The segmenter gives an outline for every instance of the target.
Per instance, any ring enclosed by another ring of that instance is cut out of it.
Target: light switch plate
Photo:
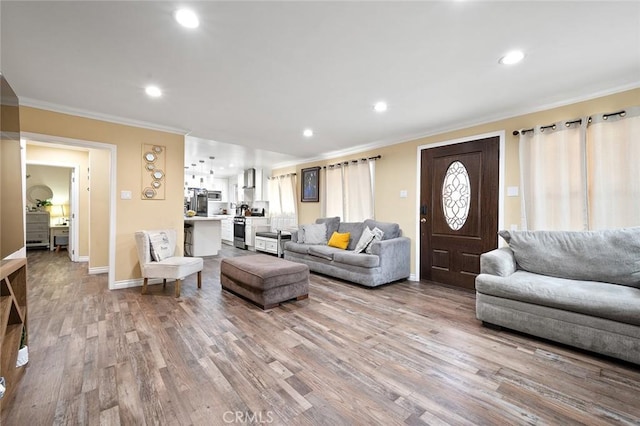
[[[518,196],[519,192],[519,187],[517,186],[509,186],[511,187],[507,187],[507,196],[513,197]]]
[[[132,192],[130,191],[121,191],[121,199],[125,200],[129,200],[132,199]]]
[[[400,193],[400,198],[406,198],[408,197],[408,193],[407,190],[401,190]]]

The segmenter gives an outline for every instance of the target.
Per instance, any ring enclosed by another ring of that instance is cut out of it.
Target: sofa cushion
[[[325,245],[310,245],[308,253],[309,255],[319,257],[328,260],[333,260],[334,256],[334,253],[343,251],[339,249]]]
[[[371,268],[378,267],[380,263],[380,259],[378,255],[364,254],[360,253],[356,253],[352,251],[342,251],[334,253],[333,259],[335,263],[341,263],[352,266],[357,266],[367,268]]]
[[[290,241],[286,241],[284,247],[285,250],[301,254],[308,254],[310,246],[303,243],[299,243]]]
[[[326,226],[326,237],[325,244],[334,232],[337,232],[340,224],[340,217],[330,217],[328,218],[320,218],[316,219],[315,223],[320,224],[324,223]]]
[[[306,244],[321,244],[323,245],[327,243],[326,226],[325,222],[318,224],[311,224],[303,225],[304,234],[304,238],[303,242]]]
[[[334,232],[327,244],[328,246],[338,248],[343,250],[347,248],[349,244],[350,238],[350,233],[348,232],[344,233]]]
[[[350,242],[347,248],[349,250],[354,250],[356,245],[360,238],[365,226],[363,222],[340,222],[338,230],[339,233],[350,232]]]
[[[363,224],[371,229],[378,228],[384,232],[383,240],[385,240],[400,237],[400,231],[399,224],[395,223],[380,222],[372,219],[366,219]]]
[[[592,281],[573,280],[551,277],[520,270],[507,277],[499,277],[494,275],[484,274],[478,275],[476,282],[476,290],[480,293],[511,300],[516,300],[542,306],[550,307],[636,325],[640,325],[640,290],[632,287]]]
[[[499,235],[507,241],[514,254],[518,267],[524,270],[544,275],[570,279],[605,282],[632,286],[640,288],[640,227],[594,231],[500,231]]]

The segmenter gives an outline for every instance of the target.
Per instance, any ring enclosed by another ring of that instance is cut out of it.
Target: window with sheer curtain
[[[271,177],[268,182],[269,214],[271,221],[271,228],[274,230],[279,230],[297,227],[297,204],[296,177],[295,173],[276,177]]]
[[[589,230],[640,226],[640,168],[636,165],[640,150],[640,107],[634,107],[618,113],[597,115],[567,122],[559,122],[549,126],[538,126],[533,129],[521,132],[520,141],[520,160],[522,199],[522,224],[524,229],[535,230]]]
[[[350,222],[362,221],[368,218],[374,218],[374,193],[375,159],[368,159],[334,165],[323,169],[321,173],[321,190],[323,194],[321,198],[321,208],[322,216],[326,217],[339,216],[343,221]]]

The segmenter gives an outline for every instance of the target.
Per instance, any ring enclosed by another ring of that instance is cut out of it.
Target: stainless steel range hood
[[[254,189],[255,187],[255,169],[253,168],[249,168],[244,171],[244,182],[243,189]]]

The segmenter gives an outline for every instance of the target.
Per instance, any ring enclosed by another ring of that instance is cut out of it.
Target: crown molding
[[[503,114],[488,115],[451,126],[432,129],[427,132],[406,135],[398,138],[374,141],[370,143],[360,145],[341,150],[329,152],[313,157],[302,159],[298,161],[290,161],[276,164],[272,166],[273,169],[284,168],[317,161],[328,160],[339,157],[353,155],[366,151],[408,142],[474,127],[488,124],[493,122],[505,120],[524,115],[531,114],[590,100],[626,91],[640,88],[640,81],[596,92],[590,94],[566,99],[562,101],[543,105],[530,109],[523,108],[519,110],[514,110],[507,115]]]
[[[189,133],[189,130],[181,129],[138,120],[131,119],[99,113],[52,103],[26,97],[19,97],[20,105],[30,107],[76,116],[124,125],[176,134],[185,135]]]

